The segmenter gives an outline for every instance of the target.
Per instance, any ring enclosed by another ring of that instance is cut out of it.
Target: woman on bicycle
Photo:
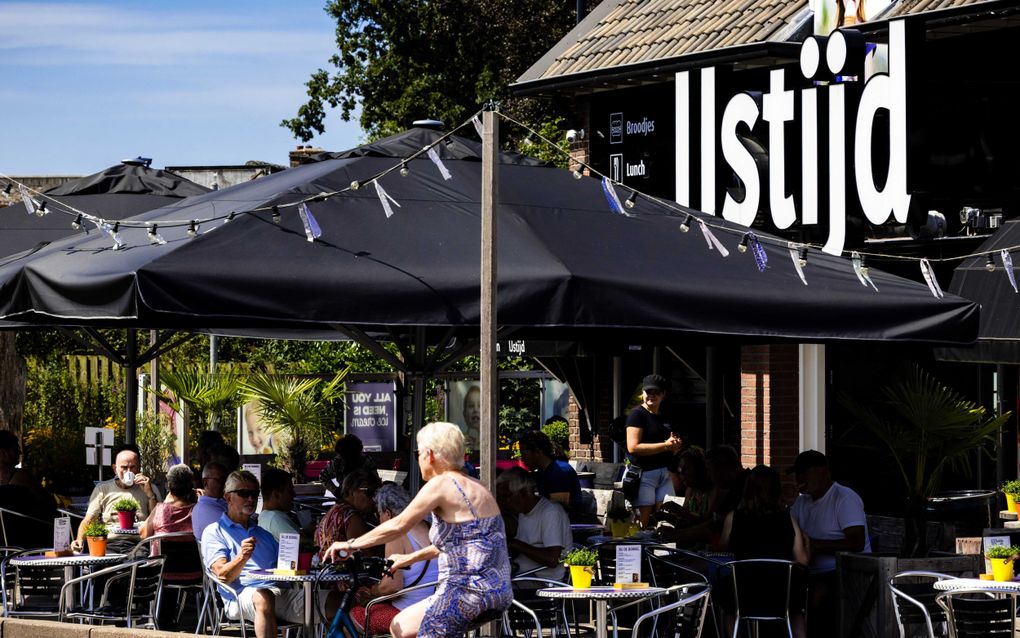
[[[345,541],[334,542],[324,553],[325,560],[344,560],[351,552],[366,549],[403,537],[431,512],[430,545],[411,553],[390,555],[394,570],[425,560],[438,559],[440,584],[433,595],[400,611],[389,627],[394,638],[409,638],[413,636],[462,636],[473,622],[487,612],[502,612],[512,601],[509,558],[502,519],[494,497],[481,483],[460,473],[464,455],[464,437],[457,425],[439,422],[426,425],[417,435],[418,459],[423,479],[427,482],[402,512],[361,536]]]

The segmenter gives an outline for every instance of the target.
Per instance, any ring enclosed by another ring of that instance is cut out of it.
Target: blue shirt
[[[193,508],[191,516],[193,532],[197,539],[201,539],[206,528],[216,523],[227,510],[227,505],[224,499],[201,495]]]
[[[252,570],[263,569],[271,569],[276,567],[278,555],[278,544],[271,533],[253,523],[247,528],[231,520],[227,514],[223,514],[216,524],[210,525],[203,531],[201,544],[204,564],[209,567],[220,558],[230,561],[240,553],[241,543],[249,537],[254,537],[256,541],[254,552],[244,565],[239,578],[229,585],[239,593],[244,587],[267,588],[273,587],[273,583],[251,579],[247,576]],[[220,593],[225,601],[233,600],[233,596],[221,586]]]
[[[536,481],[539,493],[543,497],[550,498],[550,494],[564,492],[569,493],[569,505],[571,510],[577,511],[581,504],[581,488],[576,471],[567,462],[555,460],[543,470],[539,470],[536,474]]]

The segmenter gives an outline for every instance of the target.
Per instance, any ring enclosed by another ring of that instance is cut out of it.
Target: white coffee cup
[[[122,476],[121,481],[124,485],[129,487],[133,485],[135,481],[135,473],[130,471],[126,471]]]

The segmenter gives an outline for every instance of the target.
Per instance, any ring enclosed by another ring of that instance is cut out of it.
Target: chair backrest
[[[909,571],[896,574],[888,582],[901,638],[905,637],[907,626],[916,625],[925,626],[929,638],[934,638],[935,632],[934,625],[946,622],[945,612],[936,602],[936,592],[931,585],[935,582],[952,578],[950,575],[934,572],[922,571]]]
[[[950,626],[950,635],[959,638],[1013,638],[1016,619],[1017,593],[974,588],[942,593],[936,597],[937,603],[946,611]]]
[[[741,619],[776,620],[788,620],[790,604],[790,587],[795,563],[788,561],[772,559],[750,559],[731,562],[737,615]]]
[[[199,545],[194,535],[187,532],[178,532],[153,535],[140,541],[130,555],[139,558],[150,556],[164,556],[166,560],[163,576],[165,583],[174,585],[189,584],[200,585],[203,579],[202,573],[203,568]]]
[[[650,581],[654,586],[668,588],[678,584],[694,582],[708,582],[707,576],[697,570],[691,561],[679,554],[659,555],[650,550],[646,555],[650,574]]]
[[[65,577],[64,567],[34,566],[17,567],[10,565],[10,559],[42,554],[45,550],[41,549],[27,549],[7,555],[0,566],[0,580],[2,580],[5,603],[4,607],[6,615],[19,615],[24,610],[36,614],[43,608],[56,613],[58,609],[58,602]]]
[[[132,595],[129,613],[134,616],[154,617],[157,609],[162,588],[162,580],[166,558],[162,556],[156,556],[143,561],[136,565],[131,590]]]
[[[239,628],[242,638],[247,638],[247,631],[254,626],[242,619],[237,621],[231,621],[225,616],[224,603],[221,595],[220,586],[229,591],[236,599],[237,593],[229,584],[221,583],[209,567],[203,564],[203,572],[205,591],[205,598],[208,609],[208,614],[212,627],[212,634],[219,634],[222,628],[233,627]]]
[[[565,601],[561,599],[542,598],[537,595],[537,589],[545,587],[564,587],[565,583],[538,577],[520,577],[512,580],[513,594],[513,602],[505,613],[505,627],[511,635],[541,636],[545,632],[552,636],[570,636],[569,623],[566,613]]]
[[[661,605],[649,612],[637,618],[633,626],[631,636],[642,636],[641,627],[647,622],[657,621],[658,635],[673,638],[700,638],[710,601],[711,586],[703,581],[673,586],[670,590],[670,594],[679,596],[678,601],[665,605]]]

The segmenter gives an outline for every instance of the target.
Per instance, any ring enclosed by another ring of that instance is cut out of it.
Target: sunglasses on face
[[[242,498],[249,499],[258,498],[259,494],[259,490],[249,489],[241,489],[229,492],[237,495]]]

